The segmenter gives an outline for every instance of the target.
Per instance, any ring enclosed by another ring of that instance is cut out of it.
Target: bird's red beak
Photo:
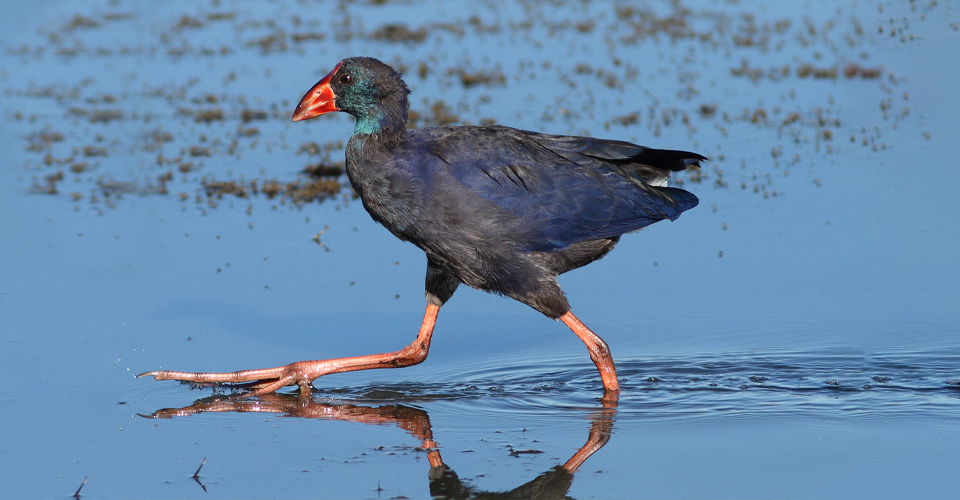
[[[331,112],[338,111],[335,102],[337,96],[333,91],[329,84],[332,77],[342,65],[342,61],[336,67],[305,94],[297,106],[292,116],[291,120],[295,122],[312,118]]]

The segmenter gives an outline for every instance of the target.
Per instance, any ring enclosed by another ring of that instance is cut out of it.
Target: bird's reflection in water
[[[609,441],[617,407],[616,398],[603,398],[601,407],[591,414],[589,436],[585,444],[567,461],[554,467],[515,489],[502,492],[490,492],[481,490],[460,480],[456,472],[443,462],[439,447],[434,438],[428,413],[423,409],[400,404],[369,406],[357,404],[333,404],[315,400],[309,395],[269,393],[251,399],[226,396],[214,396],[202,399],[187,407],[162,409],[143,417],[152,418],[170,418],[209,412],[247,412],[280,413],[296,417],[356,422],[373,425],[397,425],[421,441],[421,449],[427,453],[429,465],[430,494],[436,499],[564,499],[572,483],[574,474],[588,458],[598,451]]]

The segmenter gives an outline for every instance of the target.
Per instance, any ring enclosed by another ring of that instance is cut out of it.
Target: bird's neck
[[[407,97],[403,95],[394,99],[385,101],[376,106],[369,107],[367,112],[358,115],[353,134],[364,142],[370,141],[387,146],[391,146],[403,139],[405,133],[407,120]]]

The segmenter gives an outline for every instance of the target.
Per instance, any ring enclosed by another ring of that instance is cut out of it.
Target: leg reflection
[[[430,466],[429,476],[431,497],[442,499],[563,499],[571,486],[575,472],[609,441],[616,414],[617,402],[616,397],[605,397],[601,402],[602,406],[590,415],[591,426],[587,442],[567,461],[541,474],[531,481],[509,491],[492,492],[481,490],[459,479],[455,471],[443,462],[439,447],[434,439],[428,413],[422,409],[400,404],[373,406],[354,404],[332,404],[314,400],[310,394],[295,394],[268,393],[254,398],[238,398],[226,396],[214,396],[200,400],[187,407],[162,409],[142,417],[153,418],[169,418],[213,412],[243,412],[280,413],[296,417],[355,422],[371,425],[397,425],[421,441],[420,450],[426,452]]]

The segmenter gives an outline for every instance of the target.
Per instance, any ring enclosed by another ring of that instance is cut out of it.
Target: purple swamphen
[[[586,345],[608,394],[620,390],[613,360],[606,343],[576,318],[557,283],[556,276],[595,261],[611,251],[622,235],[667,218],[672,220],[698,204],[698,199],[687,191],[666,186],[670,172],[681,171],[707,158],[691,152],[653,149],[621,141],[544,134],[498,126],[454,126],[407,130],[409,90],[398,72],[377,59],[360,57],[345,59],[304,95],[291,118],[296,122],[340,110],[356,117],[355,129],[346,147],[346,172],[368,213],[397,237],[415,244],[427,254],[426,312],[416,341],[399,351],[354,357],[296,362],[282,367],[226,373],[150,372],[139,375],[205,384],[242,384],[253,389],[252,394],[264,394],[295,383],[308,393],[313,380],[325,374],[377,368],[394,368],[418,364],[426,358],[439,309],[461,284],[514,298],[555,319],[561,319]]]

